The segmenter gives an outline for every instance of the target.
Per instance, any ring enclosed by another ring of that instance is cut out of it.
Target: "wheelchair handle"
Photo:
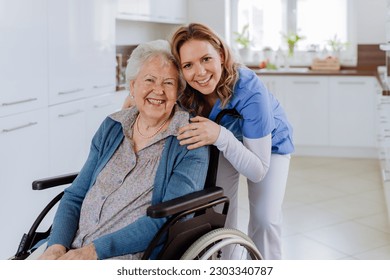
[[[216,182],[218,166],[219,156],[219,151],[216,146],[212,145],[210,145],[210,156],[209,167],[207,175],[205,184],[205,188],[212,187],[216,186]],[[241,119],[242,117],[236,109],[222,109],[218,114],[215,119],[215,122],[219,125],[222,119],[225,115],[230,115],[234,117],[239,118]]]

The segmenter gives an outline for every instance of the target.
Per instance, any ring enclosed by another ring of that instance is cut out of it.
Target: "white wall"
[[[355,27],[355,35],[353,39],[359,44],[378,44],[386,41],[386,35],[385,26],[387,11],[386,0],[351,0],[356,12],[349,20],[352,21]],[[188,22],[200,22],[206,24],[212,28],[229,43],[231,35],[230,22],[230,0],[188,0]],[[169,39],[171,34],[179,25],[117,20],[116,37],[116,41],[117,45],[131,45],[160,38],[165,39]]]
[[[230,27],[230,0],[188,0],[188,22],[197,22],[202,23],[210,27],[222,37],[227,42],[229,42],[231,34]]]
[[[205,24],[209,26],[228,42],[229,42],[231,33],[230,28],[230,8],[229,4],[230,0],[188,0],[187,3],[188,7],[187,10],[188,22],[197,22]],[[169,39],[173,33],[180,25],[131,21],[121,20],[116,20],[116,45],[132,45],[147,41],[158,39]]]
[[[156,23],[146,22],[128,21],[124,20],[116,20],[116,45],[133,45],[148,41],[159,39],[165,39],[169,40],[172,33],[176,30],[179,25],[171,24]]]
[[[386,0],[352,0],[355,2],[357,13],[356,27],[357,41],[358,44],[377,44],[385,42],[386,38],[385,24],[386,20],[387,10]]]

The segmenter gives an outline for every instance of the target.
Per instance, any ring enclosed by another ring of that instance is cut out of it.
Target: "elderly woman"
[[[131,108],[115,113],[106,118],[93,138],[89,156],[84,166],[71,186],[66,189],[56,214],[46,250],[39,258],[44,259],[106,259],[110,258],[139,259],[153,237],[166,219],[153,219],[145,215],[148,206],[199,190],[203,187],[208,167],[208,148],[189,150],[177,141],[178,129],[189,122],[189,115],[175,104],[179,93],[183,91],[185,83],[180,75],[178,65],[171,53],[169,43],[163,39],[139,45],[133,52],[127,64],[126,78],[134,104]]]

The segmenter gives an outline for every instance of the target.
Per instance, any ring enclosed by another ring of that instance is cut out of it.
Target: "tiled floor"
[[[292,157],[288,182],[283,209],[284,213],[283,241],[284,259],[310,260],[365,259],[363,260],[390,259],[390,228],[381,180],[378,161],[373,159],[351,159],[316,157]],[[240,183],[240,219],[242,223],[240,227],[243,231],[248,218],[246,182],[242,177]]]

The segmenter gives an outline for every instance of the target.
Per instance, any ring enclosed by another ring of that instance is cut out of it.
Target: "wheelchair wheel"
[[[185,260],[211,260],[234,259],[244,259],[261,260],[262,256],[251,239],[247,235],[236,229],[220,228],[212,231],[202,236],[190,246],[180,259]]]

